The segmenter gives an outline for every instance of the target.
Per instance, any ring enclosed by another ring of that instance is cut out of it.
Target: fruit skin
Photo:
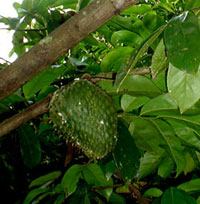
[[[67,85],[56,91],[50,103],[50,118],[58,132],[64,136],[70,141],[81,149],[88,156],[96,159],[103,158],[108,152],[112,151],[117,141],[117,113],[116,108],[113,102],[111,97],[99,87],[98,87],[87,80],[80,80],[74,81],[71,85]]]

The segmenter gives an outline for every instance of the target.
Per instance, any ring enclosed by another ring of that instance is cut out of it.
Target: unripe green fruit
[[[101,158],[103,157],[114,148],[117,140],[117,112],[114,104],[111,97],[105,92],[100,88],[93,84],[87,80],[78,80],[69,85],[67,85],[56,91],[50,103],[50,118],[54,125],[57,130],[70,141],[81,149],[88,156],[94,158]]]

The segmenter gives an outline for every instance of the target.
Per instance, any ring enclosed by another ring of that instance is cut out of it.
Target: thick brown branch
[[[13,63],[4,69],[0,70],[0,100],[6,97],[16,90],[21,86],[38,74],[66,53],[68,49],[72,48],[89,34],[95,30],[121,11],[130,6],[134,4],[138,3],[138,0],[95,0],[95,1],[75,15],[56,29],[47,37],[42,40],[37,44],[30,50],[19,58]]]
[[[0,136],[2,136],[7,134],[11,131],[28,121],[43,113],[48,112],[48,108],[49,102],[51,98],[51,96],[49,96],[47,97],[41,101],[37,103],[36,103],[25,110],[19,113],[8,119],[7,119],[1,123],[0,124]]]

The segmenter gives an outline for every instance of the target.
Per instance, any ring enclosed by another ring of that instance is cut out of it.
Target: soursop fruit
[[[50,118],[58,132],[64,136],[70,141],[77,146],[89,157],[96,158],[98,159],[103,157],[109,152],[113,149],[117,141],[117,113],[115,105],[114,105],[111,97],[99,87],[98,87],[87,80],[80,80],[74,81],[71,85],[67,85],[55,92],[50,103],[50,108],[49,112],[50,114]]]

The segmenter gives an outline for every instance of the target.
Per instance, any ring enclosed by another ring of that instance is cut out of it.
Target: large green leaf
[[[131,46],[135,47],[141,44],[139,43],[142,43],[143,39],[137,34],[133,32],[126,30],[122,30],[114,32],[111,38],[111,42],[115,45],[121,45],[121,43],[126,44],[124,45]]]
[[[189,0],[186,2],[185,9],[185,10],[189,10],[197,8],[200,8],[200,1],[198,0]]]
[[[140,156],[139,153],[132,136],[131,136],[129,131],[123,122],[120,120],[118,124],[118,134],[119,136],[118,141],[114,150],[113,155],[116,165],[121,175],[125,181],[132,180],[136,174],[137,171],[139,166],[139,160]]]
[[[148,175],[152,173],[154,173],[155,170],[158,166],[163,156],[163,154],[152,154],[148,152],[147,151],[141,159],[140,158],[140,163],[139,172],[138,170],[139,176],[138,174],[139,179],[143,178]]]
[[[26,123],[18,128],[17,131],[19,135],[20,143],[20,147],[22,158],[23,156],[24,163],[28,168],[32,168],[39,164],[41,160],[42,153],[40,143],[39,138],[35,133],[31,126],[30,125]]]
[[[165,191],[163,195],[161,200],[161,204],[180,204],[178,203],[185,204],[196,204],[196,203],[195,199],[185,192],[178,189],[174,187],[171,187]]]
[[[172,128],[166,123],[160,120],[156,120],[152,121],[155,125],[160,134],[163,138],[165,141],[167,146],[167,150],[168,150],[171,156],[176,164],[177,169],[177,173],[176,176],[178,176],[184,170],[185,166],[185,158],[183,154],[183,149],[181,145],[180,140],[175,136]]]
[[[137,146],[142,149],[151,153],[156,154],[156,153],[159,154],[163,153],[164,151],[161,147],[161,145],[165,145],[165,141],[164,139],[156,128],[152,123],[151,121],[146,119],[141,118],[137,117],[139,118],[133,118],[131,123],[129,129],[134,139]]]
[[[172,126],[175,131],[177,136],[182,140],[196,148],[200,151],[200,141],[199,137],[196,134],[195,130],[189,127],[188,126],[185,122],[181,121],[172,120],[168,120],[168,121]]]
[[[190,74],[186,72],[180,70],[175,67],[170,63],[168,72],[167,81],[168,90],[171,96],[180,109],[181,114],[182,113],[194,105],[200,98],[200,73],[199,71],[196,75]]]
[[[153,55],[152,60],[151,71],[152,69],[152,76],[154,80],[159,73],[167,68],[168,62],[167,58],[165,54],[165,47],[163,41],[163,40],[162,38],[160,42],[157,46]]]
[[[156,40],[163,31],[165,28],[165,26],[162,26],[152,34],[148,39],[143,42],[139,48],[135,49],[133,54],[130,60],[129,64],[122,66],[117,75],[116,81],[115,83],[117,87],[118,91],[125,80],[130,73],[133,68],[134,68],[136,64],[139,60],[144,54],[152,43]]]
[[[143,197],[159,197],[163,194],[162,190],[161,190],[157,188],[151,188],[147,190],[146,190],[144,194],[143,193]]]
[[[199,38],[200,34],[200,25],[199,25],[197,17],[191,12],[187,11],[179,16],[174,18],[170,20],[165,31],[164,35],[165,43],[167,50],[168,57],[170,62],[179,69],[184,70],[188,72],[197,72],[199,68],[200,62],[200,42]]]
[[[147,77],[139,75],[132,75],[128,76],[121,87],[120,86],[119,94],[124,93],[135,96],[144,96],[152,98],[153,97],[160,95],[161,93],[160,89],[149,79]],[[113,85],[112,81],[108,81],[108,80],[105,81],[101,80],[98,84],[109,93],[112,94],[116,94],[116,89],[117,89],[115,84]]]
[[[166,178],[167,177],[171,174],[174,169],[175,165],[174,162],[171,157],[165,157],[160,163],[158,169],[158,175],[162,177],[162,178]]]
[[[121,106],[124,112],[128,112],[138,108],[144,104],[148,101],[149,101],[149,98],[144,96],[142,97],[136,97],[125,94],[124,94],[121,99]]]
[[[143,106],[141,110],[141,115],[145,115],[158,114],[157,112],[161,113],[165,111],[173,110],[177,110],[177,106],[168,93],[166,94],[164,94],[152,99]]]
[[[79,179],[81,175],[82,170],[82,166],[78,164],[74,164],[76,165],[71,166],[66,172],[63,177],[61,181],[61,184],[63,188],[64,190],[65,188],[66,194],[67,197],[73,193],[74,193],[77,187]]]
[[[118,71],[118,70],[122,64],[126,61],[127,58],[133,50],[133,48],[129,47],[118,47],[107,54],[103,59],[101,63],[101,70],[104,72],[114,71]]]
[[[93,185],[94,185],[94,187],[102,186],[106,186],[111,185],[113,184],[112,179],[107,180],[102,170],[99,165],[91,163],[83,168],[83,172],[84,178],[88,184]],[[112,193],[113,189],[112,188],[108,189],[110,188],[103,190],[99,190],[99,193],[103,195],[108,201]]]
[[[47,86],[60,76],[62,74],[63,74],[66,68],[66,67],[62,65],[58,67],[50,67],[39,74],[33,78],[33,79],[23,86],[23,91],[26,98],[30,98],[31,97],[36,93],[41,90],[44,86]]]
[[[196,191],[200,192],[200,180],[198,177],[197,179],[193,179],[187,182],[181,184],[176,187],[187,192],[192,192]]]

